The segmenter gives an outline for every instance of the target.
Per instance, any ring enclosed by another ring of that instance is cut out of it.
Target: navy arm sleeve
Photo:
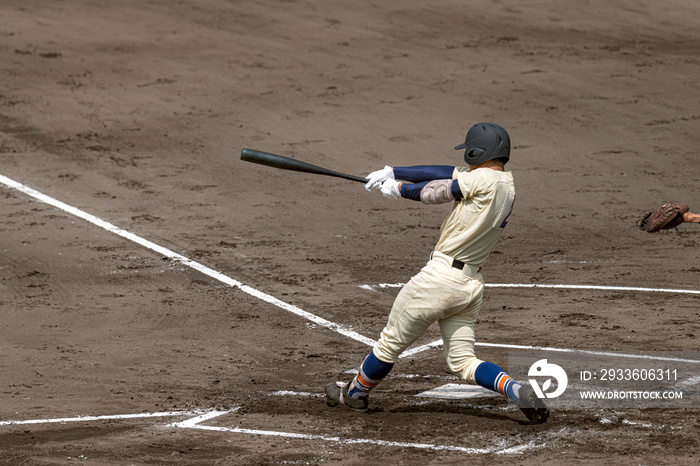
[[[395,179],[416,183],[441,179],[452,179],[453,174],[455,167],[447,165],[417,165],[419,166],[401,167],[393,167]]]
[[[417,201],[420,201],[420,193],[424,186],[428,184],[431,180],[418,183],[408,184],[410,183],[402,183],[400,190],[401,197]],[[457,180],[453,180],[451,191],[456,200],[461,200],[463,196]]]

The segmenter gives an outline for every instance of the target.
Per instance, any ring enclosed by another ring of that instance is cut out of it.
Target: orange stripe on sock
[[[506,382],[512,378],[507,375],[504,375],[499,382],[498,386],[498,390],[501,394],[505,394],[504,389]]]
[[[362,374],[358,374],[358,381],[363,385],[367,387],[373,387],[377,384],[375,383],[371,383],[366,381],[362,376]]]

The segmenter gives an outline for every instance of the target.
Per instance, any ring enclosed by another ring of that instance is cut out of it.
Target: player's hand
[[[397,199],[401,197],[400,188],[402,183],[398,182],[393,179],[387,179],[381,183],[380,188],[379,188],[383,196],[392,199]]]
[[[365,190],[370,191],[373,189],[379,189],[383,181],[390,179],[392,180],[395,178],[394,175],[393,168],[389,166],[385,166],[383,169],[375,171],[371,173],[366,177],[369,181],[365,185]]]

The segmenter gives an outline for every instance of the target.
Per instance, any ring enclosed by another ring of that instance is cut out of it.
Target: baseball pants
[[[477,359],[474,351],[475,335],[474,327],[482,302],[484,282],[480,272],[467,265],[462,270],[452,267],[452,258],[434,251],[430,260],[402,289],[395,300],[386,325],[373,350],[376,357],[382,361],[389,363],[397,363],[400,354],[425,333],[430,325],[437,321],[443,337],[445,358],[449,369],[471,384],[475,384],[474,373],[481,361]]]

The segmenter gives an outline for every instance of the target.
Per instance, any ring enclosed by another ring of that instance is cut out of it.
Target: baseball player
[[[332,382],[325,387],[330,406],[340,404],[359,411],[367,411],[369,393],[391,370],[402,352],[423,335],[432,323],[438,322],[443,338],[446,361],[450,369],[470,384],[477,384],[502,394],[513,400],[531,423],[545,423],[550,412],[530,386],[518,383],[495,364],[477,359],[474,349],[475,341],[474,328],[482,300],[484,281],[480,271],[508,222],[515,197],[513,175],[503,169],[510,156],[510,138],[505,129],[493,123],[479,123],[470,128],[463,144],[456,146],[456,150],[465,149],[464,158],[469,168],[444,165],[426,165],[406,167],[385,167],[368,175],[367,190],[378,190],[386,197],[392,199],[404,198],[431,204],[454,202],[453,208],[442,224],[439,239],[426,265],[404,286],[395,299],[386,325],[378,341],[360,366],[357,376],[350,382]]]

